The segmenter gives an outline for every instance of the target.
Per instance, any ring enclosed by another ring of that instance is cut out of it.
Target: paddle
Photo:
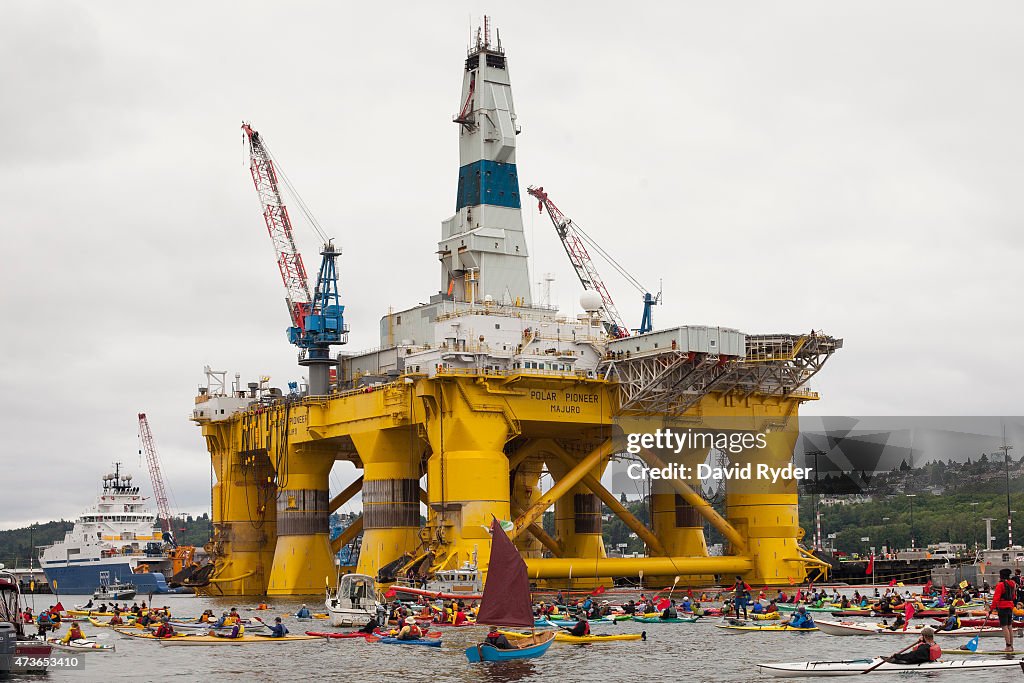
[[[911,644],[890,656],[881,658],[879,662],[865,670],[860,672],[862,674],[866,674],[874,670],[894,657],[918,645],[920,641],[916,640]]]

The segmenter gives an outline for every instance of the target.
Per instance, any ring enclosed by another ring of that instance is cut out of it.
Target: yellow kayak
[[[752,619],[757,621],[774,620],[781,620],[781,614],[778,612],[772,612],[772,613],[750,614]]]
[[[646,632],[639,633],[617,634],[594,634],[583,636],[576,636],[564,631],[560,631],[555,633],[555,640],[560,642],[581,643],[595,643],[611,641],[627,641],[646,640]],[[532,634],[512,631],[499,631],[509,638],[528,638]]]
[[[139,639],[154,640],[160,641],[180,638],[191,637],[185,634],[176,633],[169,638],[158,638],[148,631],[140,628],[135,629],[127,628],[115,627],[115,631],[120,634],[126,636]]]
[[[129,620],[122,624],[116,624],[112,625],[108,623],[92,617],[87,617],[89,623],[96,627],[107,628],[115,627],[130,628],[138,628]]]

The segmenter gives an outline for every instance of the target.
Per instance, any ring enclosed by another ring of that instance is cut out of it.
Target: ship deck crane
[[[349,330],[344,321],[344,306],[340,304],[336,260],[341,252],[325,234],[275,162],[262,137],[247,123],[243,122],[242,127],[249,145],[251,174],[263,211],[263,216],[274,247],[278,266],[286,291],[286,299],[291,325],[286,331],[290,343],[301,349],[299,364],[310,367],[310,394],[325,395],[329,392],[329,368],[334,364],[329,347],[347,343]],[[322,258],[315,289],[311,297],[306,271],[301,256],[295,244],[290,216],[281,194],[282,181],[289,189],[324,244],[321,253]]]
[[[146,458],[158,511],[158,518],[166,540],[168,533],[173,540],[173,532],[171,526],[171,514],[169,501],[163,479],[161,466],[154,439],[145,413],[139,413],[138,417],[140,438]]]
[[[542,187],[529,186],[527,192],[538,200],[538,210],[542,212],[546,209],[574,269],[584,288],[599,293],[604,311],[604,324],[609,335],[616,338],[628,337],[630,333],[586,248],[587,243],[606,260],[632,285],[643,295],[644,307],[640,325],[636,330],[641,335],[653,330],[653,306],[661,302],[661,291],[654,295],[640,284],[638,280],[619,264],[573,221],[562,213]]]

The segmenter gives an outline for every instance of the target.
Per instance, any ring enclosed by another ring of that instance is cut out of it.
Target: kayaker
[[[663,610],[660,616],[660,619],[665,620],[678,618],[677,612],[675,608],[675,601],[671,601],[669,605]]]
[[[460,605],[455,612],[453,625],[458,626],[463,624],[468,623],[468,618],[462,607]]]
[[[582,611],[589,617],[591,609],[593,608],[593,601],[589,594],[583,602],[581,606]]]
[[[377,618],[371,617],[366,625],[365,625],[356,631],[360,633],[372,634],[379,627],[384,626],[378,622]]]
[[[73,640],[83,639],[84,637],[77,619],[71,623],[67,632],[61,640],[60,642],[66,645]]]
[[[579,637],[591,634],[590,633],[590,628],[589,623],[584,615],[580,615],[577,622],[570,630],[571,635]]]
[[[892,625],[886,627],[886,630],[894,632],[898,630],[906,630],[907,624],[904,618],[904,613],[897,613],[896,617]],[[882,621],[885,623],[885,620]]]
[[[90,610],[93,606],[93,601],[91,598],[87,603],[87,604],[82,607],[83,610]]]
[[[740,619],[740,613],[741,607],[743,612],[743,620],[748,618],[747,606],[748,598],[751,588],[744,581],[740,575],[736,575],[736,580],[733,588],[734,598],[733,602],[736,618]]]
[[[623,605],[623,610],[624,614],[636,614],[636,604],[632,599],[628,601]]]
[[[954,607],[950,606],[948,610],[948,615],[946,620],[939,630],[944,631],[951,631],[959,629],[961,626],[961,622],[956,613],[956,609]]]
[[[112,626],[117,625],[122,625],[125,623],[121,617],[119,612],[115,612],[111,618],[109,619],[108,624]]]
[[[52,617],[51,616],[49,610],[42,610],[39,614],[36,621],[38,635],[44,637],[47,632],[54,629]]]
[[[97,611],[101,613],[105,613],[107,610],[107,606],[105,602],[99,606],[99,607]]]
[[[1018,586],[1010,578],[1012,571],[1008,568],[1002,568],[1000,572],[1000,580],[995,588],[992,601],[989,607],[986,618],[991,617],[993,609],[997,610],[1000,625],[1004,634],[1006,651],[1013,652],[1013,631],[1012,627],[1014,600]]]
[[[174,630],[170,623],[168,618],[164,617],[159,626],[154,633],[154,636],[158,638],[169,638],[174,636]]]
[[[217,619],[212,628],[222,628],[228,625],[228,620],[229,612],[222,612],[221,617]]]
[[[400,640],[416,640],[421,638],[422,632],[415,620],[415,618],[410,616],[405,619],[405,624],[400,631],[397,637]]]
[[[921,631],[921,635],[919,640],[915,646],[910,650],[893,656],[887,659],[887,661],[902,664],[919,664],[938,660],[942,654],[940,646],[934,640],[934,635],[935,631],[929,626],[925,626]]]
[[[559,605],[565,605],[565,601],[563,593],[561,589],[559,589],[555,599],[555,603]]]
[[[764,606],[759,600],[755,601],[750,611],[754,614],[763,614],[765,610]]]
[[[814,622],[810,615],[808,614],[804,605],[800,605],[792,617],[779,623],[783,625],[787,625],[792,628],[815,628]]]
[[[778,613],[778,608],[776,600],[771,600],[769,604],[765,609],[765,613],[768,614]]]
[[[489,631],[485,638],[484,643],[491,645],[499,649],[507,650],[508,649],[514,649],[513,647],[504,634],[500,633],[497,626],[491,626]]]
[[[298,611],[297,611],[295,616],[298,618],[311,618],[311,614],[305,603],[304,603]]]
[[[244,637],[244,627],[241,622],[236,620],[232,626],[232,630],[228,633],[222,633],[215,631],[211,632],[213,636],[224,638],[230,638],[235,639]]]
[[[271,637],[282,638],[288,634],[288,629],[282,622],[281,617],[276,617],[273,625],[269,626],[270,634]]]

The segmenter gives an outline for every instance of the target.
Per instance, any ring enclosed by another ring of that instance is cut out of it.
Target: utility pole
[[[986,523],[986,550],[992,550],[992,523],[994,520],[994,518],[983,518]]]

